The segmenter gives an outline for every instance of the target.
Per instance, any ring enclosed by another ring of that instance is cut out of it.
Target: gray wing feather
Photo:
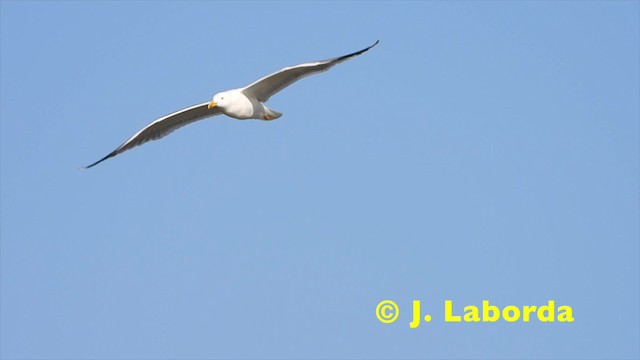
[[[380,41],[376,41],[375,43],[368,47],[359,51],[346,55],[321,61],[306,63],[284,68],[279,71],[264,77],[247,86],[243,90],[244,94],[249,97],[253,97],[262,102],[266,102],[271,96],[295,82],[305,77],[325,71],[337,64],[359,55],[365,52],[376,45]]]
[[[160,139],[177,129],[188,124],[202,119],[220,114],[221,110],[217,107],[210,109],[208,107],[209,103],[198,104],[178,111],[160,118],[154,121],[142,129],[132,136],[116,149],[101,159],[85,167],[89,168],[94,166],[105,160],[149,141]]]

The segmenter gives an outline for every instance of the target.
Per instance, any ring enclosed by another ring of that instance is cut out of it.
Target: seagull
[[[239,120],[254,119],[269,121],[281,117],[282,113],[269,108],[265,104],[270,97],[302,78],[325,71],[337,64],[359,55],[367,51],[378,44],[379,40],[370,46],[347,55],[320,61],[310,62],[284,68],[276,72],[266,76],[242,88],[232,89],[215,94],[211,101],[198,104],[182,109],[160,118],[152,122],[132,136],[109,154],[85,168],[90,168],[108,159],[149,141],[160,139],[182,126],[210,117],[223,114]]]

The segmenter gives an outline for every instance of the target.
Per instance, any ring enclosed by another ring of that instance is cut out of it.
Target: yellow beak
[[[217,103],[213,101],[211,101],[208,106],[208,109],[211,109],[217,106]]]

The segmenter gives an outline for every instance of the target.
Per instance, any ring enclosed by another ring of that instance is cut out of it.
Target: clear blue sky
[[[630,358],[639,358],[639,84],[639,3],[635,1],[505,2],[0,2],[1,105],[0,356],[7,359],[64,358]],[[209,100],[215,92],[244,85],[285,66],[347,54],[379,40],[380,44],[367,53],[284,90],[269,101],[269,106],[285,114],[277,122],[238,121],[222,116],[199,122],[87,170],[80,168],[102,157],[153,119],[181,108]],[[443,302],[449,298],[457,309],[486,300],[498,306],[544,305],[549,300],[573,307],[574,323],[445,323]],[[385,299],[395,300],[402,310],[395,324],[381,324],[374,315],[377,303]],[[434,320],[411,330],[411,303],[418,298]]]

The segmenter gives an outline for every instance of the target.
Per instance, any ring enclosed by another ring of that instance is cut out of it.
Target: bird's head
[[[221,92],[214,95],[212,100],[211,101],[208,106],[209,110],[215,107],[219,107],[224,108],[228,98],[229,98],[228,94],[225,92]]]

